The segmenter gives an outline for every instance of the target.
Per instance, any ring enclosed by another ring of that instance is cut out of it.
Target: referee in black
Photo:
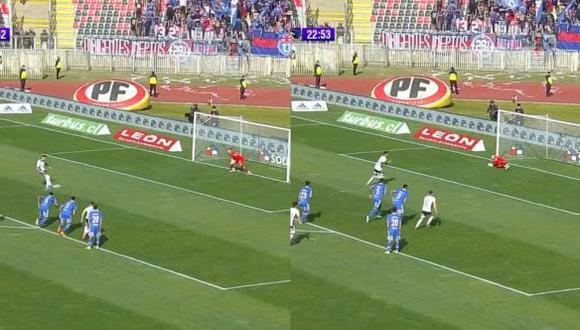
[[[56,74],[56,79],[59,80],[60,78],[60,73],[62,69],[62,63],[60,57],[57,57],[55,64]]]
[[[239,89],[240,87],[240,100],[242,100],[246,98],[245,93],[246,89],[248,84],[247,85],[247,80],[245,79],[245,75],[242,75],[242,76],[239,82],[240,84]]]

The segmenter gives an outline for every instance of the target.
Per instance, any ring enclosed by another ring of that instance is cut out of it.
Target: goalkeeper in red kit
[[[240,153],[233,150],[233,149],[229,148],[227,151],[231,159],[230,160],[229,171],[234,173],[237,169],[238,170],[243,173],[246,173],[251,174],[251,172],[245,165],[245,160],[244,156]]]
[[[492,155],[491,158],[492,162],[487,164],[489,165],[487,166],[498,168],[506,169],[506,171],[510,167],[508,163],[507,159],[506,159],[499,155]]]

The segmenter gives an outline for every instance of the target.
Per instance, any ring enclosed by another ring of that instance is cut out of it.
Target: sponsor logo
[[[30,104],[26,103],[18,103],[14,104],[0,104],[0,114],[28,114],[32,113],[32,109]]]
[[[126,80],[115,79],[92,82],[85,84],[78,89],[74,95],[74,99],[81,102],[94,105],[126,110],[140,110],[149,106],[149,97],[148,92],[145,87],[138,83]]]
[[[93,135],[107,135],[111,134],[111,133],[107,125],[82,119],[75,118],[54,114],[48,114],[41,122],[41,123],[62,128]]]
[[[515,145],[511,147],[509,153],[510,156],[517,156],[522,155],[524,154],[524,150],[522,146],[518,145]]]
[[[375,86],[371,94],[372,97],[380,100],[428,108],[437,108],[446,106],[451,103],[451,95],[450,90],[447,84],[439,79],[431,77],[421,76],[404,76],[402,77],[397,77],[385,80]]]
[[[442,144],[456,148],[471,151],[485,151],[484,141],[480,138],[472,137],[465,134],[457,133],[441,129],[430,127],[423,127],[414,134],[415,139],[427,141]]]
[[[292,111],[297,112],[324,112],[328,111],[328,109],[326,101],[292,101]]]
[[[206,157],[214,157],[218,156],[218,152],[219,152],[218,148],[214,146],[208,146],[205,150],[205,152],[204,153]]]
[[[267,151],[261,150],[259,154],[259,160],[265,162],[267,162],[274,165],[283,166],[287,166],[288,162],[288,158],[284,156],[276,153],[271,153]]]
[[[116,140],[140,145],[169,152],[182,152],[182,147],[180,141],[174,138],[150,133],[144,131],[136,130],[128,128],[124,128],[114,134],[113,138]]]
[[[366,115],[364,114],[347,111],[342,114],[342,115],[337,121],[340,122],[352,125],[366,128],[381,131],[386,133],[395,134],[406,134],[411,133],[406,123],[392,120],[380,117]]]
[[[495,46],[494,42],[490,37],[485,34],[482,34],[475,36],[472,41],[471,48],[482,56],[487,57],[491,56],[494,50]]]

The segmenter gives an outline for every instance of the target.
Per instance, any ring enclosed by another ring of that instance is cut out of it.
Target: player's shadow
[[[42,228],[46,228],[50,226],[59,220],[58,219],[57,217],[49,217],[47,221],[42,227]]]
[[[76,229],[83,226],[83,224],[79,223],[75,223],[71,225],[69,232],[70,233],[74,232]]]
[[[408,241],[406,239],[402,238],[401,237],[399,244],[399,251],[403,251],[408,244]]]
[[[100,243],[99,246],[102,247],[105,245],[108,240],[108,237],[105,235],[101,235],[100,239]]]
[[[402,220],[402,224],[406,224],[408,222],[412,220],[416,217],[416,214],[411,214],[409,215],[404,215]]]
[[[382,179],[386,182],[384,183],[390,183],[391,181],[395,181],[396,179],[397,178],[391,177],[389,178]]]
[[[310,213],[306,218],[307,222],[308,222],[312,223],[316,221],[316,219],[321,217],[322,216],[322,212],[318,212],[316,213]]]
[[[310,233],[305,233],[301,234],[298,234],[290,243],[291,246],[297,245],[299,244],[305,239],[309,240],[310,238]]]

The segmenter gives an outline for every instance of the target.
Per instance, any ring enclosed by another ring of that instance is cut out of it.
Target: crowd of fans
[[[169,36],[208,42],[221,43],[232,53],[238,53],[249,52],[251,38],[255,35],[265,32],[288,33],[292,27],[295,11],[292,0],[148,0],[144,4],[138,0],[134,16],[131,21],[132,35],[142,37],[152,37],[161,38]]]
[[[542,5],[538,8],[535,0],[458,0],[438,1],[437,10],[432,12],[431,17],[432,28],[437,31],[446,31],[459,32],[468,31],[525,36],[538,48],[544,46],[555,47],[556,41],[557,24],[560,17],[565,19],[563,23],[571,25],[580,23],[580,10],[578,10],[578,1],[568,11],[566,9],[571,0],[542,0]]]

